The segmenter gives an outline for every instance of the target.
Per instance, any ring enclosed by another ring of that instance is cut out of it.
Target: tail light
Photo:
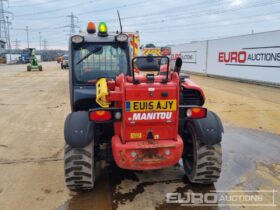
[[[101,122],[105,121],[108,121],[112,119],[112,113],[110,111],[102,110],[96,110],[98,111],[94,111],[90,112],[89,117],[91,121]]]
[[[194,119],[205,118],[207,115],[207,109],[205,108],[198,107],[194,107],[192,108],[187,108],[186,111],[186,116],[189,118]]]

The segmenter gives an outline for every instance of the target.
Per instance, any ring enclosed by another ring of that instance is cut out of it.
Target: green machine
[[[35,52],[36,52],[35,48],[29,48],[30,57],[28,66],[27,67],[27,71],[36,70],[42,71],[42,65],[39,65],[38,62],[37,57],[36,59]]]

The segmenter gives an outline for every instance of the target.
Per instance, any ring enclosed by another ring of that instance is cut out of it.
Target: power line
[[[40,6],[47,4],[51,4],[63,1],[67,1],[65,0],[48,0],[47,2],[43,2],[28,4],[18,4],[22,2],[22,3],[26,3],[26,1],[22,1],[16,2],[15,1],[11,2],[12,3],[8,6],[12,8],[19,7],[21,7]]]
[[[207,28],[224,26],[226,25],[227,27],[232,25],[239,24],[243,24],[243,22],[235,22],[238,21],[247,20],[253,18],[255,22],[259,21],[266,21],[262,19],[267,17],[267,15],[273,16],[272,15],[280,14],[278,13],[280,12],[273,12],[275,13],[268,12],[270,13],[258,14],[244,16],[237,18],[224,18],[220,21],[215,20],[204,22],[206,21],[197,22],[186,24],[185,23],[168,26],[163,26],[165,27],[158,26],[147,28],[142,28],[141,31],[144,32],[149,32],[154,33],[155,31],[158,32],[167,32],[171,31],[173,32],[175,31],[170,29],[182,29],[180,30],[188,29]],[[49,36],[52,37],[61,37],[61,35],[59,34],[53,34]],[[234,22],[230,24],[227,24],[228,22],[229,21]],[[217,24],[213,26],[210,25],[214,23],[214,24]],[[278,20],[280,18],[276,17],[274,17]]]
[[[143,22],[138,22],[134,24],[125,24],[125,26],[138,26],[142,27],[136,29],[141,31],[146,29],[141,26],[152,25],[154,26],[152,27],[147,29],[155,32],[155,29],[166,29],[167,32],[170,28],[165,25],[164,26],[160,26],[158,25],[161,24],[166,24],[166,22],[171,22],[184,19],[192,18],[192,19],[196,18],[200,18],[204,16],[221,14],[225,13],[238,11],[246,9],[250,9],[256,7],[268,6],[270,2],[270,4],[276,4],[280,3],[280,1],[278,0],[273,0],[269,2],[267,1],[262,1],[256,2],[245,6],[235,7],[237,8],[225,9],[207,10],[201,11],[197,13],[192,13],[192,12],[185,14],[185,12],[182,14],[169,15],[164,19],[157,20],[151,21],[151,20]],[[124,18],[122,19],[133,19],[143,17],[141,14],[141,16],[137,15],[138,16],[132,16]],[[145,18],[156,15],[155,12],[153,15],[152,13],[144,16]],[[185,25],[186,24],[181,24],[180,27]],[[153,27],[156,25],[160,27]]]
[[[209,7],[213,5],[213,1],[211,1],[210,6],[206,5],[209,4],[209,0],[208,1],[204,1],[197,3],[182,5],[169,8],[154,12],[147,13],[138,15],[134,15],[125,17],[122,17],[122,21],[129,20],[134,20],[133,24],[132,24],[128,26],[142,25],[143,23],[138,21],[137,22],[133,19],[146,19],[144,23],[148,24],[152,24],[156,22],[163,22],[168,18],[178,17],[178,15],[180,19],[184,15],[188,14],[188,17],[195,18],[199,18],[201,13],[203,14],[201,15],[208,15],[203,13],[206,12],[213,12],[212,7],[209,11]],[[243,5],[236,8],[216,9],[215,12],[220,11],[224,12],[231,11],[237,11],[242,9],[246,9],[261,6],[265,6],[280,3],[279,0],[273,0],[269,1],[265,1],[252,2],[250,5]],[[89,12],[89,13],[94,12],[102,12],[117,8],[119,7],[116,7],[112,8],[106,8],[101,10],[97,10]],[[224,0],[214,0],[215,4],[218,3],[218,5],[214,5],[215,6],[222,6],[221,2],[224,2]],[[201,9],[200,5],[203,4],[201,8],[207,8],[207,10],[197,12],[194,8],[199,9]],[[165,15],[164,19],[157,20],[156,15],[157,16],[161,16],[167,13],[169,14]],[[115,17],[110,19],[107,19],[104,21],[109,22],[116,21]],[[83,13],[76,14],[80,16],[88,14],[87,13],[87,12],[83,12]],[[178,14],[178,10],[185,10],[181,12],[183,13]],[[171,11],[175,11],[175,15],[169,15],[173,12]],[[190,12],[186,12],[186,8],[190,10]],[[156,20],[157,21],[151,21],[151,18]]]
[[[182,6],[169,8],[168,11],[176,10],[176,14],[174,15],[165,15],[165,18],[163,19],[158,20],[157,18],[152,18],[156,20],[151,21],[150,19],[149,21],[145,20],[142,22],[137,21],[136,23],[130,24],[125,24],[125,26],[149,25],[153,25],[156,23],[162,23],[174,21],[179,19],[191,17],[192,19],[195,18],[200,18],[201,16],[212,15],[220,14],[229,12],[233,12],[238,11],[244,9],[248,9],[256,7],[265,6],[280,3],[279,0],[269,1],[261,1],[255,2],[249,5],[237,7],[238,8],[224,9],[218,9],[214,10],[210,9],[202,11],[197,12],[193,12],[193,7],[197,7],[199,4],[197,3],[193,4],[189,4]],[[166,13],[167,11],[166,9],[156,12],[146,13],[143,17],[142,13],[141,15],[136,15],[125,17],[122,18],[123,21],[127,20],[131,20],[144,17],[144,19],[151,18],[151,17],[161,15]],[[186,14],[185,10],[183,14],[178,14],[178,10],[179,8],[184,9],[185,7],[191,9],[191,12]],[[55,29],[59,29],[62,27],[43,27],[45,28],[33,29],[31,30],[38,30],[42,31],[43,30]],[[99,12],[111,9],[113,8],[107,8],[105,9],[99,10],[95,10],[95,12]],[[110,22],[116,19],[107,19],[106,22]],[[131,5],[126,5],[128,6],[126,7],[136,5],[134,4],[129,4]],[[205,7],[209,8],[209,6],[205,5],[202,6]],[[220,0],[215,3],[218,3],[224,0]],[[57,18],[52,16],[48,18]],[[80,15],[85,13],[78,13]],[[65,17],[63,16],[58,16],[61,17]]]
[[[211,2],[208,1],[210,0],[206,0],[202,1],[190,4],[186,4],[169,8],[154,12],[147,13],[139,15],[135,15],[124,17],[122,17],[122,21],[129,20],[137,18],[142,18],[147,19],[147,17],[159,16],[160,15],[161,16],[168,13],[170,16],[170,14],[173,10],[177,14],[179,9],[185,9],[183,10],[190,9],[191,7],[192,11],[194,7],[197,7],[203,5],[203,7],[208,7],[206,6],[210,3],[211,4],[213,3],[213,1],[217,3],[223,2],[225,0],[212,0]],[[126,8],[132,6],[137,6],[138,4],[149,3],[150,1],[142,1],[138,2],[132,3],[128,5],[124,5],[117,7],[106,8],[98,10],[93,11],[94,13],[99,12],[105,12],[111,10],[119,9],[123,7],[124,8]],[[111,19],[106,19],[106,22],[116,22],[116,18],[109,18]],[[81,16],[87,14],[87,12],[83,12],[85,13],[77,14]],[[135,25],[135,21],[134,20],[133,25],[130,26],[134,26]],[[187,11],[184,11],[184,15],[186,12]],[[91,13],[92,11],[88,12]],[[138,25],[140,24],[138,23],[137,23]],[[156,19],[158,18],[153,18]],[[128,25],[123,25],[126,26]]]
[[[280,1],[278,0],[273,0],[269,1],[261,1],[250,3],[252,4],[243,5],[233,8],[221,8],[209,9],[209,6],[206,5],[202,6],[208,8],[208,9],[201,11],[197,11],[192,7],[196,7],[199,5],[198,3],[190,4],[183,6],[182,5],[178,7],[178,6],[167,9],[169,10],[164,9],[157,12],[146,13],[145,15],[141,14],[142,15],[136,15],[125,17],[122,18],[123,21],[128,20],[134,20],[133,24],[123,24],[126,26],[144,26],[149,25],[164,24],[167,22],[177,21],[178,20],[190,18],[194,19],[195,18],[200,18],[204,16],[221,14],[225,13],[238,11],[248,9],[276,4],[280,3]],[[163,19],[159,19],[154,16],[156,16],[164,14],[169,11],[173,10],[177,13],[172,15],[171,16],[169,12]],[[187,12],[185,10],[183,13],[178,13],[178,9],[183,9],[185,8],[190,8],[190,12],[185,13]],[[139,19],[137,18],[146,19],[141,22],[135,20],[135,19]],[[115,19],[107,19],[106,22],[110,22],[114,20]],[[215,3],[219,3],[224,1],[223,0],[219,0]],[[153,19],[155,20],[150,20]]]
[[[154,16],[159,15],[166,14],[167,11],[169,15],[171,11],[175,11],[177,15],[178,8],[179,9],[186,9],[194,7],[192,6],[197,6],[200,4],[206,5],[205,4],[210,1],[203,1],[198,3],[192,4],[182,5],[159,11],[155,12],[153,12],[143,15],[144,14],[125,17],[123,17],[122,20],[129,20],[137,18],[145,18]],[[112,7],[102,9],[87,11],[89,12],[84,11],[81,13],[76,14],[80,16],[94,13],[105,12],[122,8],[126,8],[140,4],[143,4],[147,2],[151,2],[148,0],[146,1],[142,1],[136,2],[129,4],[125,4],[120,6]],[[63,17],[65,16],[59,15],[61,16],[41,17],[40,18],[41,20],[48,19],[54,19]],[[58,10],[65,9],[66,7],[63,8],[35,13],[41,15],[44,13],[54,12]],[[267,5],[271,4],[275,4],[275,2],[270,3],[269,1],[262,1],[263,3]],[[22,14],[25,15],[31,16],[36,14],[34,13],[30,13],[28,14]],[[28,18],[29,19],[24,18],[19,19],[23,21],[26,20],[31,20]],[[107,22],[114,21],[116,20],[114,19],[108,19]],[[218,0],[217,3],[224,2],[223,0]],[[253,2],[253,4],[257,3],[261,3],[259,2]],[[71,5],[74,6],[76,5]],[[266,5],[261,5],[264,6]],[[20,16],[15,16],[18,17]]]
[[[178,10],[184,10],[183,13],[186,13],[186,9],[192,10],[190,11],[193,12],[194,8],[198,7],[200,9],[205,7],[209,8],[208,4],[210,3],[211,6],[213,6],[213,2],[216,3],[220,4],[220,3],[225,1],[223,0],[215,0],[210,2],[209,0],[205,0],[207,1],[198,2],[190,4],[181,5],[166,9],[160,10],[161,11],[147,13],[144,15],[135,15],[122,18],[122,20],[129,20],[133,19],[142,18],[146,19],[147,17],[151,17],[160,15],[168,13],[166,14],[169,14],[164,16],[170,16],[170,11],[175,11],[175,15],[177,15],[178,14]],[[111,20],[107,20],[107,21],[111,21],[112,19]],[[215,4],[214,5],[215,7]]]
[[[262,1],[256,2],[253,4],[236,8],[230,9],[206,10],[193,13],[193,7],[196,7],[203,3],[203,7],[205,7],[209,8],[209,6],[205,5],[205,3],[210,1],[203,1],[198,3],[192,4],[183,5],[170,8],[167,11],[166,9],[156,12],[146,13],[144,17],[141,13],[141,15],[136,15],[125,17],[122,18],[123,22],[125,20],[131,20],[139,18],[141,18],[145,19],[164,14],[169,11],[176,11],[176,15],[165,15],[164,19],[163,19],[152,21],[143,20],[143,22],[136,21],[138,22],[131,24],[127,24],[124,26],[148,25],[170,21],[174,21],[185,17],[185,18],[189,17],[196,18],[201,17],[201,15],[206,15],[219,14],[229,12],[237,11],[243,9],[247,9],[259,6],[266,6],[266,5],[279,3],[279,0],[276,1],[269,2],[267,1]],[[185,9],[187,8],[191,8],[191,13],[186,14],[185,10],[183,14],[178,14],[178,9]],[[34,30],[40,30],[59,29],[62,27],[43,27],[45,28],[33,29]],[[110,10],[114,8],[104,8],[106,9],[98,10],[94,10],[94,12],[100,12]],[[138,4],[138,2],[135,3],[127,5],[121,5],[125,7],[132,6],[133,6]],[[115,19],[107,19],[106,23],[107,22],[115,21]],[[50,18],[65,17],[63,16],[55,16],[57,17],[52,16]],[[223,0],[219,0],[215,2],[218,3],[223,2]],[[78,15],[86,14],[84,12],[82,13],[78,13]],[[115,6],[114,9],[116,8]],[[91,13],[93,12],[92,10]],[[173,18],[176,17],[178,18]],[[153,18],[156,19],[158,18]]]
[[[106,12],[123,8],[127,8],[132,6],[143,5],[143,4],[151,2],[151,0],[143,0],[129,4],[125,4],[118,6],[101,9],[92,10],[88,11],[84,11],[80,13],[75,14],[81,16],[82,16],[95,13],[99,13]],[[81,4],[80,2],[79,4],[71,6],[72,7],[65,7],[63,8],[46,11],[36,13],[22,14],[25,16],[41,15],[45,13],[46,14],[50,13],[51,12],[55,12],[59,10],[62,10],[72,8],[83,5],[88,5],[87,3]],[[62,18],[66,16],[60,15],[56,16],[46,17],[40,17],[40,20],[51,19],[53,19]],[[31,20],[28,18],[21,18],[20,20],[24,21],[25,20]],[[20,16],[14,16],[17,17],[22,17],[22,15],[18,15]],[[92,3],[95,1],[89,1]]]
[[[226,15],[231,12],[236,12],[242,10],[249,9],[257,7],[269,6],[280,3],[279,0],[256,1],[252,3],[245,4],[237,7],[232,8],[228,7],[224,4],[216,5],[217,2],[223,2],[221,1],[215,1],[215,4],[212,4],[213,1],[207,1],[212,3],[210,4],[204,4],[200,6],[196,3],[178,6],[178,4],[174,4],[176,5],[167,9],[161,10],[157,10],[154,12],[147,13],[139,15],[134,15],[121,18],[126,22],[126,20],[129,24],[123,24],[126,26],[139,26],[138,31],[140,27],[145,32],[149,33],[149,30],[154,33],[161,32],[161,30],[167,30],[171,29],[166,25],[167,22],[171,22],[179,20],[185,20],[186,23],[182,24],[170,25],[175,28],[185,29],[194,28],[196,27],[190,27],[190,24],[187,24],[187,20],[191,20],[193,22],[194,19],[203,17],[208,18],[208,16],[221,14],[226,13]],[[54,35],[59,36],[59,33],[51,31],[54,30],[61,30],[63,27],[55,27],[47,27],[34,29],[34,28],[28,30],[32,31],[38,31],[34,36],[40,31],[40,32],[44,30],[48,33],[54,33],[50,35]],[[107,8],[97,9],[86,13],[106,12],[120,7],[109,7]],[[127,4],[126,8],[129,6],[134,6],[138,5],[138,1],[137,4],[131,3],[132,4]],[[43,17],[47,19],[58,18],[53,16],[52,16],[50,17]],[[106,22],[116,21],[116,19],[112,18]],[[83,11],[83,13],[76,13],[76,15],[85,15]],[[207,28],[209,22],[208,21],[204,23],[207,24],[205,28]],[[184,13],[182,13],[181,9],[185,9]],[[134,21],[134,24],[130,24],[130,21]],[[71,33],[71,24],[67,27],[69,27]],[[213,26],[216,27],[220,27],[224,25]],[[265,8],[264,8],[259,11],[265,11]],[[151,27],[152,24],[156,27]],[[231,13],[234,15],[237,13]],[[61,17],[66,17],[64,16],[58,16]],[[191,23],[195,25],[196,23]],[[203,8],[203,10],[200,9]]]
[[[239,11],[244,9],[248,9],[258,7],[266,6],[268,5],[268,1],[258,1],[260,2],[255,2],[247,5],[229,9],[225,9],[207,10],[196,12],[191,12],[186,14],[186,11],[182,14],[168,15],[163,19],[151,21],[138,22],[132,25],[132,24],[127,26],[134,26],[141,25],[139,26],[148,25],[155,25],[155,23],[163,23],[180,20],[184,18],[185,19],[190,18],[194,19],[195,18],[200,18],[204,16],[211,15],[223,14],[223,13]],[[139,15],[137,16],[132,16],[125,18],[128,19],[142,18],[143,16]],[[280,3],[280,1],[278,0],[272,0],[271,2],[270,0],[270,5]],[[149,17],[156,15],[154,14],[148,14],[144,16],[146,18]]]
[[[15,15],[15,17],[22,17],[31,16],[38,15],[47,14],[63,10],[73,8],[75,8],[79,6],[88,5],[94,2],[94,0],[92,0],[82,3],[78,3],[70,6],[58,8],[50,10],[44,11],[40,11],[32,13],[27,13],[19,15]]]
[[[159,31],[168,29],[169,32],[172,29],[180,29],[189,28],[189,26],[194,26],[199,28],[203,27],[207,27],[211,24],[214,23],[219,25],[223,25],[223,23],[228,23],[228,21],[231,21],[242,20],[240,21],[245,20],[252,18],[254,18],[257,22],[257,19],[262,18],[260,17],[264,18],[268,15],[272,15],[279,14],[279,12],[272,13],[270,12],[271,13],[267,13],[256,15],[256,14],[248,16],[244,16],[239,18],[224,18],[220,21],[217,22],[217,20],[209,21],[205,22],[205,21],[200,22],[196,22],[187,24],[179,24],[173,25],[166,27],[157,27],[143,28],[142,31],[155,31],[155,30]],[[239,23],[242,24],[242,23],[243,22]],[[228,24],[229,26],[231,25],[229,24]]]
[[[256,23],[262,22],[267,20],[251,20],[253,21],[248,21],[240,23],[229,24],[225,25],[218,25],[202,27],[199,27],[201,29],[204,30],[210,30],[208,29],[213,28],[222,27],[220,26],[226,27],[238,26],[246,24],[254,23],[258,22]],[[183,42],[191,41],[195,41],[208,40],[216,38],[221,38],[221,36],[216,35],[211,37],[206,37],[202,38],[196,37],[194,39],[194,37],[186,39],[185,38]],[[173,41],[175,40],[168,40],[169,43],[175,44],[176,42],[179,43],[181,43],[177,41],[179,40]],[[191,28],[186,29],[188,30],[193,30],[198,28],[198,27],[193,27]],[[163,33],[166,32],[170,32],[170,30],[163,30],[159,32]],[[232,34],[226,36],[236,36],[241,34]],[[151,31],[147,31],[149,32],[144,32],[147,33],[154,33]],[[277,20],[274,21],[278,21],[278,18]]]
[[[26,0],[18,0],[16,1],[11,2],[13,3],[17,3],[26,2]]]

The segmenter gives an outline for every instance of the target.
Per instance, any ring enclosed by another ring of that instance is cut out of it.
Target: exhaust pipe
[[[177,58],[175,63],[174,72],[177,72],[179,76],[181,70],[182,64],[182,59],[181,58]]]

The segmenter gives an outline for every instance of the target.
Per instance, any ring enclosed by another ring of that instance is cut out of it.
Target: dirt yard
[[[184,209],[188,207],[164,204],[166,192],[179,192],[190,190],[202,192],[235,189],[244,191],[248,189],[269,190],[274,189],[279,191],[274,200],[279,206],[280,176],[280,135],[280,89],[266,87],[197,76],[190,77],[204,88],[207,98],[206,107],[218,113],[221,117],[225,126],[225,132],[223,144],[223,159],[224,163],[221,178],[215,185],[204,187],[192,185],[185,180],[181,167],[176,167],[155,171],[136,173],[113,168],[108,170],[100,168],[95,190],[77,195],[72,194],[65,188],[63,163],[64,147],[63,127],[65,118],[70,111],[68,83],[68,70],[61,70],[59,65],[55,63],[43,63],[43,72],[34,71],[26,72],[26,65],[0,66],[0,210],[25,210],[58,209],[62,210],[75,209],[83,210],[92,209]]]

